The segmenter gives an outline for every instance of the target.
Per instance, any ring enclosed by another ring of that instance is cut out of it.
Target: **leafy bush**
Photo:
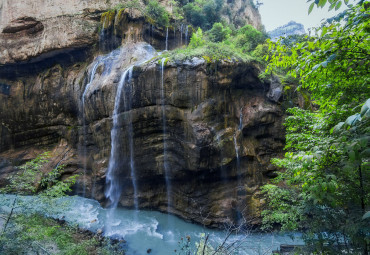
[[[218,23],[214,23],[212,28],[209,32],[209,36],[211,41],[215,42],[219,42],[223,41],[229,37],[232,31],[231,30],[229,27],[225,27],[220,23],[216,22]]]
[[[154,22],[160,26],[165,27],[169,25],[169,14],[165,9],[163,6],[161,6],[157,0],[150,0],[146,8],[146,14],[152,22]]]
[[[51,156],[49,152],[44,152],[36,157],[36,158],[27,162],[23,166],[18,167],[18,171],[15,175],[8,177],[9,183],[6,187],[1,190],[2,192],[19,194],[24,195],[36,194],[36,193],[41,191],[41,195],[52,197],[56,197],[64,195],[67,192],[71,191],[71,187],[76,181],[77,175],[73,175],[62,181],[59,180],[64,170],[65,165],[60,165],[54,168],[49,172],[45,174],[40,170],[48,163]]]
[[[223,0],[208,0],[204,1],[200,0],[196,0],[195,2],[187,3],[183,8],[186,19],[194,26],[200,27],[203,29],[210,29],[214,23],[220,21],[221,14],[221,10],[223,5]]]
[[[203,13],[202,8],[198,5],[194,3],[187,3],[183,8],[185,16],[188,22],[189,22],[194,26],[199,27],[203,27],[206,22],[206,18],[204,14]]]
[[[243,48],[236,44],[237,41],[231,36],[232,30],[228,27],[226,27],[220,23],[215,23],[212,29],[205,34],[203,34],[202,28],[198,28],[197,32],[192,34],[189,45],[186,49],[177,49],[171,52],[166,53],[166,56],[171,59],[180,60],[190,59],[194,57],[204,57],[208,62],[224,60],[236,60],[249,61],[253,59],[250,52],[243,51]],[[266,50],[267,46],[266,45],[255,52],[256,59],[262,61],[259,59]],[[244,27],[234,32],[234,34],[240,34],[245,35],[248,30]],[[254,28],[251,29],[252,33],[263,34]]]
[[[256,45],[263,43],[266,39],[267,37],[260,31],[254,28],[254,27],[250,25],[246,25],[244,26],[238,30],[235,36],[232,41],[232,43],[236,45],[236,47],[240,48],[244,53],[249,52],[253,50],[258,46]]]
[[[191,38],[190,40],[189,47],[194,49],[195,48],[203,46],[205,43],[205,41],[203,37],[203,32],[201,28],[198,28],[197,32],[193,33]]]

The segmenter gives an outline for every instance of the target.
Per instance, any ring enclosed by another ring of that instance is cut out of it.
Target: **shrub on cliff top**
[[[149,18],[150,20],[154,22],[160,26],[165,27],[169,25],[169,14],[165,9],[163,6],[161,6],[157,0],[150,0],[146,8],[146,14]]]

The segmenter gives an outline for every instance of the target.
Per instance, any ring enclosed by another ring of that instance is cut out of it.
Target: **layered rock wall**
[[[269,86],[258,80],[259,69],[253,63],[235,62],[224,62],[217,65],[196,58],[183,62],[167,62],[163,69],[164,102],[161,96],[162,72],[160,58],[134,67],[130,84],[133,88],[132,99],[132,109],[128,112],[121,109],[119,119],[126,119],[129,113],[132,120],[134,144],[134,158],[138,190],[139,207],[168,211],[164,164],[165,159],[169,167],[169,177],[171,184],[171,202],[169,212],[206,225],[218,227],[226,223],[236,223],[243,218],[257,222],[262,199],[258,188],[274,175],[275,169],[269,163],[270,158],[280,154],[283,146],[282,113],[278,105],[267,98]],[[32,148],[45,146],[49,149],[62,141],[69,154],[65,161],[68,167],[67,174],[87,172],[87,176],[81,177],[75,189],[77,193],[86,190],[86,194],[104,202],[105,179],[111,148],[112,115],[118,84],[122,74],[137,53],[137,49],[143,43],[124,46],[124,52],[110,62],[101,63],[85,95],[85,120],[82,119],[81,99],[94,63],[88,67],[78,64],[66,69],[56,66],[38,75],[15,81],[3,81],[9,88],[0,94],[2,159],[7,161],[7,172],[12,163],[22,162],[22,155]],[[118,176],[123,188],[120,205],[130,207],[134,205],[134,193],[129,165],[121,163]],[[123,163],[129,154],[127,127],[123,124],[119,131],[120,152]],[[164,133],[163,106],[166,122],[166,133]],[[9,155],[9,148],[16,152],[14,157]],[[166,160],[164,156],[164,145],[167,151]]]
[[[258,78],[259,68],[253,63],[231,61],[215,64],[196,58],[182,62],[166,61],[162,74],[161,59],[157,58],[134,67],[129,85],[133,87],[131,111],[120,110],[118,118],[127,119],[128,114],[132,120],[134,144],[134,158],[137,178],[139,207],[167,211],[187,219],[210,226],[219,227],[226,223],[239,223],[243,218],[257,224],[260,209],[263,201],[258,188],[274,175],[275,169],[269,163],[271,157],[279,156],[283,146],[282,113],[279,107],[278,87],[262,83]],[[6,185],[6,177],[17,171],[17,166],[47,150],[53,151],[51,165],[66,164],[66,169],[63,178],[75,173],[82,174],[73,192],[96,198],[105,204],[104,191],[111,147],[112,116],[118,84],[125,69],[137,60],[137,49],[148,46],[137,41],[146,41],[163,50],[165,30],[151,26],[140,16],[131,15],[126,11],[120,16],[100,34],[108,37],[103,40],[112,46],[108,51],[125,42],[118,57],[99,64],[91,82],[87,87],[92,70],[98,58],[94,58],[99,48],[98,24],[103,10],[109,9],[119,2],[98,0],[88,1],[18,1],[2,0],[0,7],[0,185]],[[122,163],[118,175],[123,188],[120,206],[134,207],[133,188],[128,166]],[[127,126],[123,125],[119,127],[122,162],[127,162]],[[169,31],[169,49],[180,46],[184,38],[175,31]],[[166,178],[164,167],[165,160],[169,167],[169,178],[171,185],[171,204],[168,205]],[[82,98],[85,93],[85,104],[83,109]],[[166,119],[164,129],[163,120],[163,111]],[[163,81],[164,100],[161,95]],[[165,146],[168,153],[164,157]]]

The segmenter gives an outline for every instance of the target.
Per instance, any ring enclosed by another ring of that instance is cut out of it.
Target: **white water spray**
[[[166,141],[167,131],[166,124],[165,103],[165,99],[164,78],[164,69],[165,59],[164,57],[161,61],[161,95],[162,113],[162,117],[163,137],[163,164],[165,177],[166,185],[167,205],[167,211],[168,213],[172,202],[171,197],[171,185],[169,169],[167,159],[167,145]]]

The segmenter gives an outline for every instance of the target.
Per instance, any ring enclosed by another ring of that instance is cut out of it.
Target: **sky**
[[[346,9],[346,6],[343,4],[341,8],[337,11],[331,10],[333,11],[328,12],[328,3],[323,9],[314,7],[314,8],[310,15],[308,15],[308,9],[311,2],[307,4],[307,0],[258,0],[264,4],[258,8],[262,18],[262,23],[264,24],[266,31],[270,31],[278,27],[286,24],[290,21],[295,21],[304,25],[306,32],[308,28],[320,26],[322,19],[329,18]]]

